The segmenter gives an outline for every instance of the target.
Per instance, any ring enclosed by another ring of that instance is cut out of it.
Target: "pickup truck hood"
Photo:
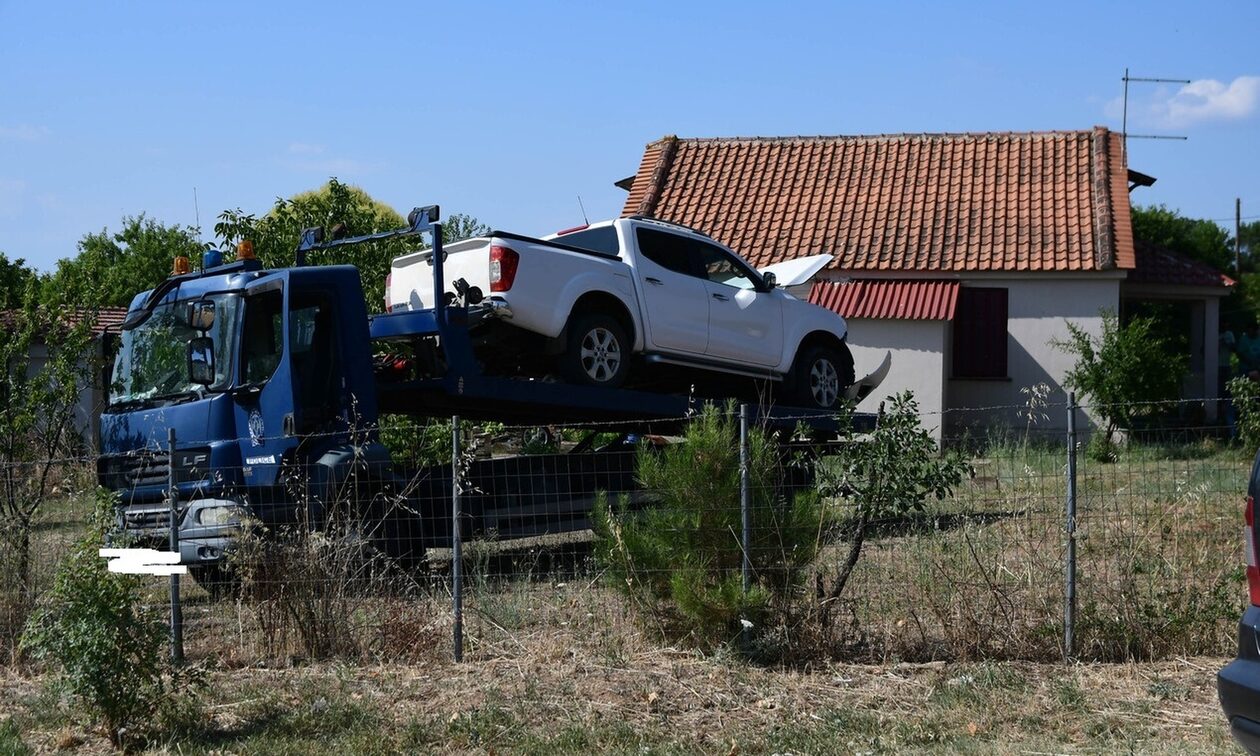
[[[771,272],[775,274],[778,287],[787,288],[804,284],[834,259],[834,255],[828,254],[822,254],[808,257],[799,258],[778,263],[760,269],[760,273],[764,274]]]

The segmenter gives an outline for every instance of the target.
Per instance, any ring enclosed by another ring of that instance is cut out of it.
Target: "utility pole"
[[[1236,222],[1235,229],[1235,274],[1241,276],[1241,198],[1236,198],[1236,211],[1235,218]]]

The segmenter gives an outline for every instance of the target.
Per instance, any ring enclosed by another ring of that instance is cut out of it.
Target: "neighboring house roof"
[[[94,310],[83,308],[67,313],[63,317],[64,322],[71,327],[79,324],[85,317],[96,316],[92,331],[97,335],[119,332],[119,327],[125,321],[128,310],[124,307],[107,307]]]
[[[1091,271],[1134,268],[1127,171],[1119,135],[1097,126],[1093,130],[1060,132],[927,134],[865,136],[681,139],[673,136],[648,144],[626,200],[622,215],[647,215],[702,229],[759,267],[804,255],[831,253],[837,257],[830,267],[848,271]]]
[[[811,288],[808,301],[836,312],[848,319],[868,318],[872,319],[953,320],[960,285],[958,281],[932,280],[903,280],[869,279],[844,282],[818,281]]]
[[[1131,283],[1146,284],[1211,287],[1233,287],[1236,281],[1203,262],[1198,261],[1149,242],[1139,241],[1136,244],[1136,268],[1128,273],[1127,281]]]
[[[95,336],[101,336],[107,333],[117,333],[121,324],[126,318],[127,308],[115,307],[109,307],[96,310],[86,308],[79,308],[65,312],[61,316],[61,320],[64,325],[70,328],[77,326],[89,317],[96,317],[91,330]],[[0,311],[0,326],[9,326],[22,317],[21,311],[15,310]]]

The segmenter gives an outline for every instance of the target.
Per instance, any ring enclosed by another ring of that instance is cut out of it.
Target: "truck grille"
[[[166,451],[150,451],[146,450],[129,454],[109,455],[100,458],[98,464],[98,475],[101,485],[110,490],[123,491],[145,486],[166,485],[169,479],[168,463],[169,455]]]
[[[169,513],[169,508],[157,509],[148,509],[128,508],[123,510],[125,530],[129,531],[166,529],[170,520]]]

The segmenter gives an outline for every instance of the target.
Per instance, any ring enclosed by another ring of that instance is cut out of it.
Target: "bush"
[[[742,567],[739,447],[733,413],[708,407],[688,425],[684,442],[660,450],[644,449],[638,457],[638,481],[655,501],[645,509],[633,512],[625,499],[613,506],[605,499],[597,504],[594,515],[598,555],[612,584],[624,591],[670,632],[687,636],[704,647],[732,640],[746,621],[759,628],[790,608],[818,551],[823,513],[819,497],[812,492],[791,496],[785,493],[777,446],[767,433],[753,429],[749,434],[751,481],[751,590],[743,592]]]
[[[1157,322],[1149,318],[1135,318],[1123,326],[1113,312],[1103,311],[1102,316],[1102,336],[1098,339],[1070,321],[1066,323],[1069,334],[1068,340],[1052,340],[1053,345],[1077,358],[1076,363],[1066,376],[1065,383],[1086,397],[1106,422],[1103,449],[1111,447],[1116,430],[1133,427],[1135,419],[1157,413],[1160,402],[1178,399],[1187,361],[1185,354],[1176,353],[1160,336]]]
[[[87,711],[102,723],[112,744],[121,747],[136,735],[174,717],[186,720],[189,701],[188,691],[193,672],[173,666],[167,655],[167,627],[157,613],[143,604],[141,576],[110,573],[98,552],[104,541],[103,535],[112,507],[110,498],[102,496],[95,531],[79,541],[58,571],[52,590],[31,618],[21,644],[37,659],[51,664],[69,692],[82,702]]]
[[[1237,416],[1237,425],[1238,439],[1249,454],[1254,454],[1260,447],[1260,384],[1245,375],[1231,379],[1227,384],[1228,394],[1232,399]]]

